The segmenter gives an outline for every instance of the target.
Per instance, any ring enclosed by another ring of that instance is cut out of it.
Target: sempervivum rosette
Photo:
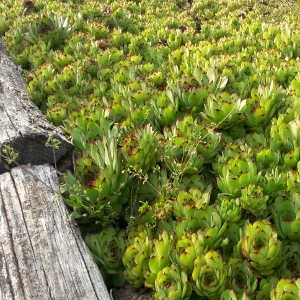
[[[227,268],[218,252],[211,250],[205,255],[201,255],[196,258],[195,263],[195,267],[192,274],[193,283],[194,291],[201,297],[205,297],[211,299],[218,299],[223,291],[224,291],[227,277]]]
[[[268,196],[264,196],[263,192],[263,188],[259,186],[255,186],[255,185],[251,183],[248,187],[245,187],[242,191],[242,195],[240,199],[242,208],[251,212],[253,215],[258,216],[263,216],[268,213],[267,212],[267,208]]]
[[[246,261],[241,258],[231,258],[228,263],[228,280],[230,288],[231,288],[240,296],[242,296],[246,292],[247,296],[251,296],[255,292],[258,282],[256,275],[252,272],[250,262]]]
[[[117,151],[117,140],[110,134],[103,136],[103,141],[96,141],[92,144],[82,141],[82,145],[85,149],[82,156],[76,162],[75,176],[74,177],[68,169],[66,176],[68,189],[67,192],[69,194],[66,201],[76,210],[77,218],[81,217],[98,218],[102,218],[105,216],[114,216],[120,214],[122,207],[128,200],[129,188],[126,186],[128,182],[128,173],[123,171],[122,158]],[[76,204],[69,199],[75,196],[77,199]]]
[[[244,139],[240,139],[236,140],[233,144],[231,137],[224,136],[225,143],[224,149],[222,149],[222,154],[218,156],[217,160],[212,164],[214,170],[218,175],[222,175],[222,170],[223,168],[230,160],[239,158],[240,159],[245,159],[250,158],[254,159],[254,150]]]
[[[277,119],[273,118],[272,122],[271,135],[272,138],[271,143],[271,148],[275,151],[279,150],[285,153],[284,158],[285,165],[295,168],[299,160],[300,156],[300,151],[299,147],[300,143],[300,119],[298,118],[293,120],[289,122],[285,122],[284,115],[280,115]]]
[[[241,189],[247,186],[251,183],[256,183],[261,177],[261,173],[257,173],[257,167],[254,161],[248,158],[244,159],[237,158],[235,159],[231,159],[227,164],[223,166],[222,170],[222,174],[217,180],[218,186],[223,193],[231,195],[233,197],[237,197],[241,195]]]
[[[259,276],[267,276],[271,275],[276,267],[280,264],[282,260],[281,251],[281,242],[277,238],[277,233],[273,230],[272,225],[268,219],[264,220],[259,220],[252,224],[248,224],[246,230],[246,234],[242,240],[242,252],[245,257],[250,260],[251,265]]]
[[[230,94],[226,92],[220,92],[216,95],[214,94],[210,94],[207,99],[207,103],[205,106],[204,113],[200,113],[202,117],[205,122],[213,125],[220,129],[228,129],[235,125],[240,124],[244,122],[246,118],[245,114],[246,108],[246,100],[241,101],[237,94]]]
[[[275,81],[274,79],[271,83],[270,87],[264,87],[261,85],[252,89],[251,94],[251,98],[247,99],[246,111],[247,119],[245,122],[246,125],[252,128],[258,128],[264,126],[269,122],[282,103],[281,89],[277,87],[276,89]]]
[[[173,243],[172,237],[165,229],[162,234],[159,235],[158,239],[154,239],[152,242],[153,246],[150,258],[147,260],[147,264],[143,270],[145,279],[146,279],[145,286],[147,287],[154,288],[157,275],[161,270],[171,263],[171,260],[169,254],[173,251],[174,245],[174,241]]]
[[[256,298],[254,299],[259,300],[270,300],[270,293],[273,286],[276,286],[279,280],[278,278],[273,276],[269,276],[269,277],[261,279],[259,285],[257,289]]]
[[[140,171],[144,174],[148,172],[151,169],[156,166],[157,162],[161,159],[158,150],[158,140],[155,133],[149,124],[143,128],[141,126],[135,131],[126,136],[124,140],[123,147],[123,153],[126,159],[129,166],[133,167],[136,171]]]
[[[242,215],[242,208],[240,207],[240,203],[239,199],[227,199],[225,195],[223,194],[218,194],[219,198],[217,201],[217,210],[221,216],[223,222],[228,221],[228,224],[235,223],[239,221],[241,219]]]
[[[300,255],[299,251],[300,247],[300,243],[298,242],[288,240],[284,240],[282,244],[282,250],[283,260],[279,267],[278,268],[277,272],[278,278],[282,278],[282,277],[286,276],[291,279],[296,278],[300,278]]]
[[[222,241],[222,237],[226,230],[227,226],[227,221],[223,222],[221,217],[214,206],[209,206],[205,209],[198,209],[193,206],[188,205],[189,211],[188,209],[184,218],[179,218],[177,223],[176,230],[178,237],[184,236],[187,232],[194,233],[198,231],[203,235],[204,241],[204,247],[208,246],[214,249],[218,248],[218,247]]]
[[[286,277],[284,277],[279,281],[277,285],[272,288],[270,296],[271,300],[282,300],[280,299],[300,300],[300,279],[296,280],[292,280]]]
[[[139,288],[143,286],[145,279],[143,273],[143,269],[147,262],[147,260],[150,256],[151,250],[151,241],[150,243],[151,236],[148,231],[145,229],[140,232],[138,236],[135,236],[134,243],[128,246],[124,254],[123,259],[123,263],[126,269],[124,273],[127,280],[132,284],[133,288]]]
[[[218,151],[221,147],[220,143],[221,139],[221,134],[213,130],[213,128],[204,123],[199,123],[197,119],[195,121],[191,115],[186,115],[183,119],[184,120],[178,119],[176,125],[172,125],[171,130],[172,134],[176,133],[189,139],[193,140],[196,144],[197,150],[201,153],[204,158],[206,163],[210,162],[216,155]]]
[[[122,231],[117,232],[114,228],[110,227],[103,230],[98,234],[86,235],[85,242],[89,249],[95,261],[98,265],[104,278],[110,277],[114,285],[118,286],[122,285],[125,281],[123,274],[124,268],[122,264],[122,256],[125,251],[125,244],[123,234],[125,233]]]
[[[174,214],[177,218],[181,217],[185,217],[186,213],[191,207],[192,206],[194,206],[199,209],[201,208],[205,209],[209,204],[210,200],[211,189],[212,187],[210,184],[205,190],[203,193],[200,189],[191,189],[189,193],[184,191],[179,192],[177,199],[173,202],[174,208]]]
[[[188,279],[186,272],[176,264],[171,265],[166,267],[158,273],[155,282],[155,291],[156,289],[155,299],[160,300],[189,300],[192,292],[192,286]]]
[[[196,174],[200,172],[204,163],[204,158],[200,151],[197,149],[198,143],[199,144],[198,140],[188,136],[187,133],[190,127],[194,127],[191,116],[186,116],[184,120],[178,119],[175,125],[170,128],[166,126],[164,127],[163,136],[160,140],[162,144],[162,157],[167,169],[171,174],[180,172],[183,174]]]
[[[185,269],[188,275],[191,275],[194,267],[194,262],[197,256],[198,257],[203,251],[203,243],[204,245],[203,237],[200,232],[196,232],[198,233],[187,233],[182,237],[179,239],[176,245],[176,251],[173,252],[173,260],[179,265]]]
[[[290,199],[283,200],[285,199],[279,195],[276,199],[273,210],[273,214],[274,222],[277,228],[279,236],[283,239],[287,238],[294,241],[300,241],[300,193],[293,193]]]
[[[237,294],[234,290],[230,290],[228,289],[224,291],[223,292],[220,297],[220,300],[249,300],[249,298],[248,298],[246,293],[242,293],[244,294],[241,296]]]

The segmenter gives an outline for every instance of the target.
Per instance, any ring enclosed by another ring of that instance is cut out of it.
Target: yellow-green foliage
[[[0,34],[4,36],[5,45],[12,59],[22,67],[28,84],[28,95],[45,113],[49,121],[62,126],[81,154],[75,165],[75,174],[67,173],[62,190],[67,201],[73,210],[72,216],[80,222],[104,226],[114,224],[126,228],[125,233],[132,232],[123,261],[126,277],[136,289],[144,285],[156,289],[156,299],[189,299],[192,290],[204,299],[246,299],[251,295],[252,299],[277,299],[279,294],[295,293],[295,299],[299,299],[299,285],[289,280],[300,276],[299,262],[300,222],[300,110],[300,14],[296,3],[271,0],[165,0],[103,0],[51,1],[37,0],[32,4],[19,1],[5,1],[0,4]],[[101,247],[97,251],[97,262],[105,274],[122,276],[120,253],[112,259],[117,266],[118,272],[99,259],[105,256]],[[206,195],[205,206],[198,201],[180,201],[175,199],[187,199],[190,195]],[[114,253],[114,245],[105,252]],[[108,238],[103,234],[105,248]],[[285,274],[290,278],[279,281]]]

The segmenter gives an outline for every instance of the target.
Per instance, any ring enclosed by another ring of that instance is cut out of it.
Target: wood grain
[[[109,300],[109,295],[98,268],[93,259],[81,236],[78,228],[74,221],[69,219],[69,213],[62,197],[53,202],[54,192],[33,176],[18,166],[0,176],[0,238],[1,242],[0,251],[0,300],[42,299],[69,300],[92,300],[96,299]],[[37,166],[22,166],[53,189],[59,191],[55,169],[46,164]]]

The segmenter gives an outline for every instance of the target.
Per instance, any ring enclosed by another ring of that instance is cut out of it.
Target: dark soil
[[[152,300],[154,299],[153,295],[154,291],[150,289],[140,289],[136,290],[132,289],[129,283],[127,282],[124,287],[119,288],[115,288],[109,291],[112,298],[112,300]]]

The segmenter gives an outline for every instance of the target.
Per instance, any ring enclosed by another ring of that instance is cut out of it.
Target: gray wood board
[[[18,67],[11,61],[4,48],[3,42],[0,37],[0,148],[8,144],[16,150],[19,154],[18,163],[22,164],[26,164],[30,163],[36,165],[48,163],[53,163],[54,159],[53,154],[53,149],[45,146],[49,133],[61,141],[59,148],[55,150],[56,160],[58,160],[64,155],[75,148],[64,136],[61,130],[49,123],[36,105],[28,98],[26,86],[24,79],[20,72],[20,67]],[[0,161],[0,174],[6,171],[5,164],[4,160]]]
[[[59,198],[54,203],[51,198],[56,194],[40,181],[20,167],[16,167],[0,176],[0,238],[1,242],[0,251],[0,300],[21,300],[25,299],[38,300],[46,299],[65,300],[92,300],[96,299],[109,300],[109,295],[98,268],[82,238],[78,227],[74,221],[69,218],[69,213],[63,199]],[[37,166],[22,166],[57,192],[59,189],[55,169],[46,164]]]

